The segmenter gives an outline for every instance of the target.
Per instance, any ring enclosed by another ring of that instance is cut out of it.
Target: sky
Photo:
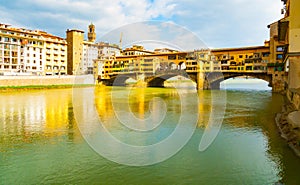
[[[138,39],[153,40],[157,43],[160,39],[169,37],[175,33],[176,36],[163,42],[172,42],[171,45],[177,45],[171,48],[179,47],[183,49],[200,48],[204,46],[211,48],[221,48],[251,46],[263,45],[265,40],[268,40],[269,32],[267,25],[282,18],[281,11],[283,5],[280,0],[109,0],[12,0],[0,0],[0,23],[9,24],[15,27],[43,30],[55,35],[65,38],[65,33],[67,29],[79,29],[87,32],[88,26],[92,22],[96,27],[97,41],[119,42],[120,38],[120,31],[123,32],[123,39],[132,41],[126,42],[126,46],[132,43],[139,43]],[[114,39],[111,39],[106,36],[114,32]],[[176,34],[174,30],[179,30],[185,34]],[[142,36],[131,40],[130,37],[136,37],[136,35]],[[181,44],[172,43],[179,39]],[[162,23],[167,23],[169,29],[165,31],[166,25]],[[196,36],[198,41],[194,42]],[[190,46],[186,44],[193,42]],[[196,43],[201,43],[198,47]],[[168,46],[171,44],[166,44],[163,46]],[[121,28],[126,28],[125,31]]]

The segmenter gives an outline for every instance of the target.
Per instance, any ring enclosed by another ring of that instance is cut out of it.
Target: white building
[[[96,60],[94,60],[94,77],[96,78],[100,78],[102,79],[107,78],[105,72],[105,66],[108,67],[113,67],[110,65],[105,65],[108,63],[112,64],[114,60],[115,60],[117,56],[121,56],[121,50],[118,45],[114,44],[104,43],[105,42],[102,42],[98,43],[98,50],[99,58]]]
[[[131,48],[127,48],[123,51],[123,55],[126,56],[130,56],[145,55],[154,54],[154,52],[146,50],[145,49],[143,46],[135,45],[134,44]]]
[[[82,62],[80,67],[84,74],[93,74],[94,62],[94,60],[98,59],[98,48],[97,44],[91,42],[85,41],[83,43],[83,53]]]
[[[0,24],[0,75],[44,75],[49,74],[49,70],[51,73],[51,75],[56,74],[61,70],[64,75],[67,67],[66,41],[63,39],[45,32],[37,30],[31,30],[20,28],[14,28],[9,25],[4,24]]]
[[[107,59],[112,60],[110,59],[115,59],[116,56],[120,56],[121,54],[121,50],[118,45],[114,44],[104,43],[105,42],[100,42],[99,44],[98,42],[99,55],[100,59]]]
[[[44,46],[44,41],[41,35],[36,31],[29,30],[23,29],[11,28],[10,25],[0,24],[0,75],[31,74],[39,75],[43,74],[44,68],[45,55]]]

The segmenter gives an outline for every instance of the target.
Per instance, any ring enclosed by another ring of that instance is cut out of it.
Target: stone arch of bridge
[[[176,76],[180,76],[191,79],[192,81],[196,81],[192,79],[194,78],[189,78],[189,75],[187,74],[179,71],[178,73],[170,73],[158,75],[151,77],[149,77],[146,81],[148,85],[148,87],[164,87],[164,82],[169,79]]]
[[[263,80],[269,83],[269,86],[272,87],[272,75],[269,75],[265,73],[209,73],[205,75],[206,87],[206,89],[219,89],[220,87],[220,83],[231,78],[238,77],[246,76],[254,78]]]
[[[135,78],[135,76],[127,75],[116,75],[118,76],[114,76],[109,79],[105,81],[106,80],[101,80],[104,81],[104,84],[110,86],[125,86],[126,84],[126,80],[128,80],[130,78]]]

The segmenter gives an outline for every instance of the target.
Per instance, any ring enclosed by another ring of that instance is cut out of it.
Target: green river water
[[[275,113],[280,111],[284,100],[281,95],[273,93],[269,90],[226,90],[226,109],[221,130],[212,144],[203,153],[198,150],[199,144],[212,110],[213,101],[211,95],[212,91],[198,91],[200,100],[198,109],[185,110],[193,114],[199,113],[199,117],[196,130],[186,145],[175,155],[165,161],[148,166],[126,166],[111,161],[101,156],[92,149],[83,138],[74,115],[72,97],[73,93],[72,89],[61,89],[57,90],[25,90],[13,92],[0,92],[0,184],[171,184],[251,184],[255,185],[270,184],[288,184],[295,185],[300,184],[300,159],[296,157],[279,134],[274,122]],[[171,134],[176,126],[176,117],[181,115],[180,102],[176,89],[162,88],[140,88],[132,89],[130,93],[130,109],[135,116],[142,119],[149,114],[149,104],[153,97],[159,97],[166,102],[167,109],[166,118],[153,134],[148,132],[144,136],[118,126],[118,121],[114,116],[114,109],[109,95],[112,90],[112,87],[99,87],[94,90],[94,103],[87,106],[95,106],[104,125],[114,136],[130,144],[139,145],[147,145],[159,142]],[[120,94],[128,90],[125,88],[117,88]],[[118,147],[111,146],[112,150],[118,150]],[[107,142],[103,139],[100,143]],[[73,97],[75,101],[77,97]]]

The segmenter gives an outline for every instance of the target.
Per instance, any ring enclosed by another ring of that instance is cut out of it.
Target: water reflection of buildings
[[[122,102],[116,102],[116,106],[122,106],[122,111],[130,111],[136,118],[141,119],[146,119],[151,115],[149,114],[154,114],[155,111],[149,111],[152,110],[160,110],[162,107],[162,102],[153,99],[158,97],[162,98],[162,101],[165,101],[166,105],[170,104],[174,101],[178,101],[179,97],[178,93],[176,89],[157,89],[145,88],[132,88],[127,98],[123,99],[122,98]],[[114,109],[111,95],[112,87],[98,86],[95,90],[95,105],[97,109],[99,115],[103,123],[107,126],[111,126],[112,122],[111,120],[115,118],[115,111]],[[180,106],[175,106],[177,107],[172,107],[176,112],[180,113],[181,111]],[[129,106],[129,110],[127,107],[124,106]],[[114,91],[118,91],[115,88]],[[153,115],[155,117],[159,115]],[[163,98],[166,97],[166,99]]]
[[[205,98],[209,98],[203,94],[206,92],[202,91],[198,93],[199,95],[198,94],[199,99],[198,110],[199,111],[198,114],[199,114],[198,117],[198,122],[197,126],[201,128],[206,127],[208,123],[208,119],[206,115],[209,113],[207,111],[208,109],[205,104]],[[211,110],[211,107],[210,108]]]
[[[95,92],[95,105],[101,120],[107,120],[111,118],[112,117],[114,113],[113,114],[113,109],[111,99],[110,97],[111,89],[108,88],[103,86],[98,86],[100,87],[96,87]],[[102,121],[102,123],[106,123],[103,121]]]
[[[107,120],[108,120],[115,116],[115,114],[111,98],[112,94],[111,95],[112,88],[103,86],[101,86],[96,88],[95,93],[95,101],[97,110],[100,117],[104,122],[105,124]],[[144,117],[144,113],[148,110],[148,104],[145,105],[145,90],[147,89],[141,88],[137,88],[131,90],[127,100],[124,100],[129,102],[124,102],[124,105],[128,103],[130,107],[131,110],[134,114],[137,113],[136,116],[141,119],[145,118]],[[125,111],[125,106],[124,109]]]
[[[5,131],[12,133],[20,134],[25,131],[28,132],[33,132],[40,131],[44,130],[45,124],[45,113],[44,108],[46,103],[43,95],[38,95],[28,94],[24,93],[22,97],[18,93],[14,94],[4,94],[0,96],[1,106],[1,117],[0,117],[4,132]]]
[[[145,89],[143,88],[137,88],[136,90],[132,91],[132,93],[130,97],[130,99],[134,101],[134,104],[137,104],[137,106],[131,106],[131,109],[133,109],[133,111],[138,113],[138,115],[135,115],[141,119],[145,119],[145,115],[144,115],[148,110],[148,106],[147,106],[149,102],[145,104],[146,99],[145,96]]]
[[[5,93],[0,95],[1,106],[0,109],[0,129],[2,133],[0,137],[19,137],[25,139],[29,137],[40,136],[46,137],[65,134],[69,128],[74,128],[69,126],[74,124],[74,119],[69,116],[74,116],[69,113],[73,111],[69,109],[71,98],[71,90],[48,90],[46,91],[35,91],[16,93]],[[74,133],[73,131],[70,133]]]

